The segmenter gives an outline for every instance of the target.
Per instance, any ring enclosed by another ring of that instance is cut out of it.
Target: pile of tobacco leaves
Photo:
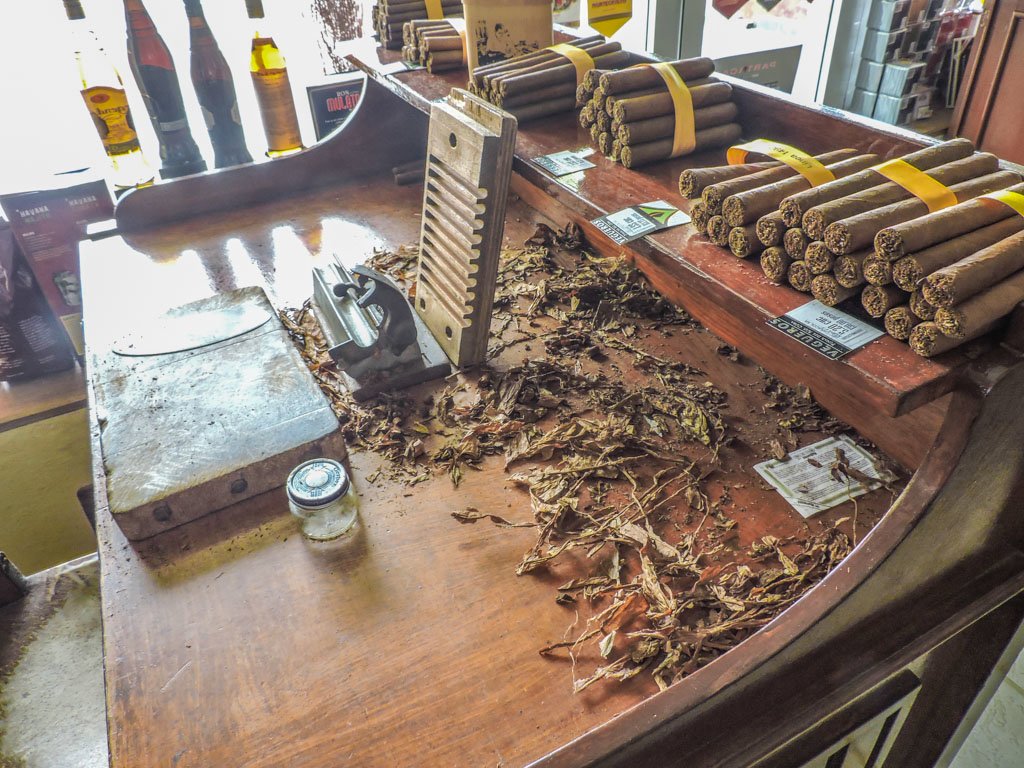
[[[606,679],[625,680],[645,672],[663,689],[728,650],[773,619],[836,566],[851,551],[848,537],[835,525],[801,538],[758,537],[740,557],[727,548],[728,534],[739,524],[727,515],[728,493],[712,501],[704,485],[733,436],[725,419],[726,395],[687,362],[659,358],[639,346],[640,337],[687,332],[698,327],[688,316],[648,288],[641,275],[624,261],[589,254],[574,227],[558,233],[543,225],[523,249],[508,249],[502,254],[488,363],[433,385],[431,397],[398,393],[355,405],[326,352],[324,340],[308,306],[281,316],[334,408],[350,445],[384,455],[389,476],[414,485],[444,471],[457,486],[466,472],[488,461],[502,462],[511,479],[529,493],[532,518],[518,523],[480,509],[453,510],[455,520],[536,529],[536,539],[515,570],[524,575],[570,553],[589,570],[557,588],[556,603],[576,606],[586,623],[573,625],[566,640],[541,649],[544,654],[566,653],[572,658],[576,691]],[[795,431],[832,432],[838,427],[804,392],[794,391],[766,375],[762,390],[779,423],[767,454],[778,454],[796,446]],[[369,265],[409,283],[415,273],[416,249],[406,247],[376,254]],[[579,676],[575,661],[584,645],[596,649],[604,662]],[[837,457],[835,471],[843,472],[843,457]]]

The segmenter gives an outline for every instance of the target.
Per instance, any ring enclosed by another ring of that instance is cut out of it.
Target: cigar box
[[[924,73],[925,63],[903,60],[886,63],[879,88],[879,93],[886,96],[899,97],[909,95]]]
[[[862,58],[856,83],[856,88],[877,93],[879,90],[886,64]]]
[[[498,0],[465,0],[464,5],[466,28],[468,65],[470,70],[482,65],[500,61],[537,50],[551,45],[553,40],[552,7],[550,0],[517,0],[513,2]]]
[[[905,30],[901,29],[896,31],[886,32],[870,29],[866,32],[862,53],[862,57],[871,61],[885,63],[898,57],[905,35]]]
[[[873,114],[878,96],[877,91],[858,88],[855,90],[848,109],[853,112],[870,118]]]
[[[873,118],[892,125],[903,125],[912,120],[917,97],[911,95],[897,97],[879,94],[874,106]]]
[[[888,32],[899,30],[904,27],[908,19],[910,4],[909,0],[882,0],[874,2],[868,20],[868,29]]]

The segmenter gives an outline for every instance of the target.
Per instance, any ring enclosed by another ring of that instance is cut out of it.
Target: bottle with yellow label
[[[65,11],[70,22],[82,96],[113,168],[115,186],[125,188],[145,185],[152,182],[155,174],[143,157],[121,78],[109,60],[86,21],[80,0],[64,0]]]
[[[272,157],[286,154],[303,149],[296,109],[284,58],[273,38],[257,30],[252,41],[250,69],[268,145],[268,155]],[[249,18],[260,21],[265,17],[261,0],[245,0]]]

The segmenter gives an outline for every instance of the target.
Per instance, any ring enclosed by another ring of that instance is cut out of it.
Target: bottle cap
[[[290,474],[286,483],[286,491],[291,502],[300,507],[310,509],[322,507],[336,500],[348,491],[350,483],[345,467],[334,459],[318,458],[301,463]]]

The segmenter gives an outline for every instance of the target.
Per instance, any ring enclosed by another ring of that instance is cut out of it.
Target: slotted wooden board
[[[481,362],[485,358],[517,126],[513,116],[460,89],[453,89],[447,101],[436,102],[431,108],[415,308],[453,363],[461,367]]]

